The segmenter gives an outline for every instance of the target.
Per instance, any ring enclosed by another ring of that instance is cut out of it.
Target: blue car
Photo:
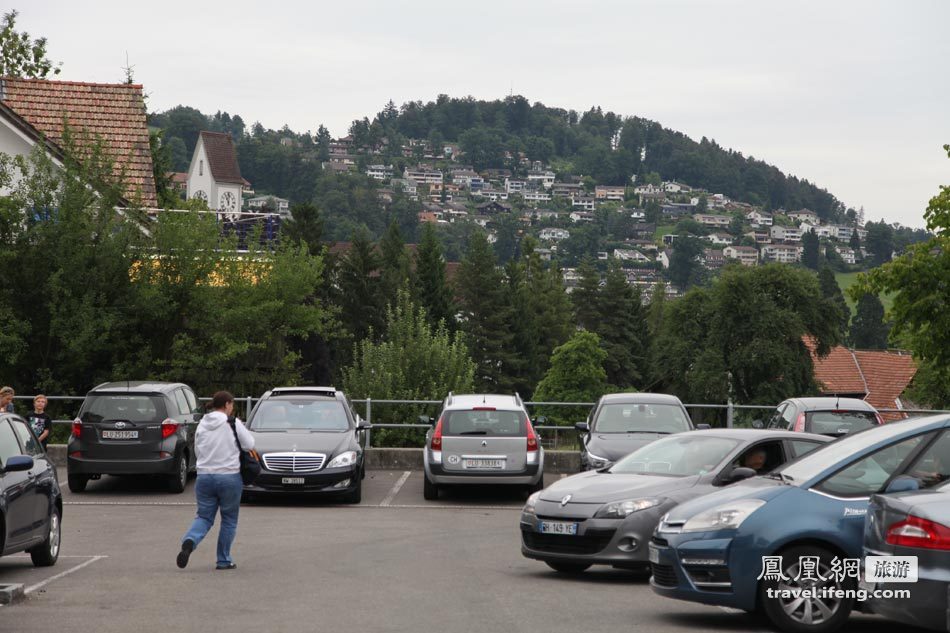
[[[888,486],[901,475],[916,476],[922,488],[938,482],[921,474],[932,461],[932,447],[948,445],[938,440],[950,432],[950,416],[940,415],[892,423],[849,434],[806,455],[764,477],[750,479],[676,507],[662,518],[649,545],[653,591],[666,597],[742,609],[750,612],[763,611],[781,631],[825,633],[841,627],[855,606],[858,570],[855,564],[862,554],[865,521],[870,495],[906,487],[906,477]]]

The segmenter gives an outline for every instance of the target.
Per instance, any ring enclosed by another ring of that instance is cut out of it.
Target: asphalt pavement
[[[194,516],[193,480],[183,495],[165,493],[162,483],[120,478],[103,478],[78,496],[65,491],[62,555],[55,567],[37,570],[23,554],[0,558],[0,584],[24,583],[27,600],[0,608],[0,631],[15,633],[85,632],[106,633],[264,631],[269,633],[311,631],[438,631],[446,633],[547,633],[620,630],[665,633],[689,631],[753,632],[769,630],[762,621],[743,613],[661,598],[652,593],[645,576],[599,567],[579,576],[564,576],[521,556],[518,517],[523,501],[515,490],[452,491],[437,502],[423,501],[421,472],[370,471],[364,483],[363,504],[344,506],[291,498],[242,506],[234,554],[237,570],[214,571],[216,526],[182,571],[174,564],[180,538]],[[875,616],[853,616],[846,632],[891,633],[895,626]]]

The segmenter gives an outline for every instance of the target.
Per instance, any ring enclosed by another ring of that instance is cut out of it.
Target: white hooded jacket
[[[202,418],[197,428],[195,440],[195,448],[198,474],[236,474],[240,472],[239,453],[231,427],[227,422],[227,417],[222,411],[213,411]],[[243,450],[253,449],[255,444],[253,436],[247,431],[240,420],[236,419],[235,428]]]

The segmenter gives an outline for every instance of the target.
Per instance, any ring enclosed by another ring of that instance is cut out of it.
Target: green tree
[[[894,323],[894,336],[907,343],[924,374],[916,394],[922,401],[937,404],[950,403],[950,312],[945,307],[950,304],[950,286],[946,283],[950,276],[950,186],[940,186],[939,191],[930,201],[924,215],[928,229],[935,234],[930,240],[910,246],[905,254],[858,278],[858,282],[848,290],[856,300],[864,293],[894,292],[894,299],[890,314]],[[950,145],[944,145],[944,149],[950,158]],[[868,242],[869,251],[872,233],[869,227]]]
[[[600,345],[599,337],[592,332],[580,331],[574,334],[569,341],[554,350],[549,368],[535,391],[534,400],[546,402],[594,402],[607,391],[607,374],[603,367],[607,354]],[[539,412],[547,416],[556,424],[566,424],[572,420],[562,407],[540,407]]]
[[[870,222],[866,224],[867,236],[866,235],[865,245],[869,255],[871,266],[879,266],[891,260],[894,247],[894,233],[893,228],[882,220],[878,223]]]
[[[596,331],[599,314],[597,298],[599,293],[600,275],[595,267],[592,259],[588,256],[582,259],[577,271],[580,277],[579,283],[570,296],[574,307],[575,321],[579,326],[592,331]]]
[[[398,225],[394,220],[380,241],[379,248],[381,254],[380,267],[380,284],[383,301],[387,304],[391,304],[396,300],[398,291],[411,288],[411,270],[410,259]]]
[[[512,316],[503,274],[497,269],[495,256],[484,234],[476,232],[470,238],[466,254],[460,265],[457,276],[457,286],[462,330],[465,334],[465,339],[476,366],[475,382],[476,388],[482,391],[501,393],[511,390],[516,379],[511,370],[516,361],[513,354]]]
[[[805,231],[802,236],[802,264],[806,267],[815,270],[819,270],[820,252],[820,245],[818,235],[812,231]]]
[[[851,318],[851,310],[847,303],[839,285],[831,268],[826,265],[821,268],[818,275],[820,289],[823,297],[829,300],[837,306],[841,315],[840,326],[840,338],[844,341],[849,330],[849,325]]]
[[[450,331],[455,329],[455,322],[452,293],[446,281],[445,272],[445,263],[441,246],[432,223],[426,223],[423,229],[422,238],[416,253],[415,270],[415,291],[421,306],[425,309],[431,323],[435,325],[442,321]]]
[[[350,334],[351,340],[360,341],[369,336],[371,330],[378,334],[382,331],[385,305],[381,291],[379,274],[380,260],[365,230],[354,233],[349,249],[340,264],[338,280],[340,287],[340,317]]]
[[[852,347],[859,349],[886,349],[890,330],[890,326],[885,322],[885,312],[883,304],[876,295],[867,293],[858,298],[856,312],[852,322],[850,332],[850,343]]]
[[[627,283],[626,275],[617,262],[612,261],[605,280],[605,284],[597,297],[596,308],[599,315],[595,332],[599,335],[602,346],[607,355],[603,363],[609,384],[620,389],[640,387],[648,374],[646,346],[648,342],[646,318],[639,291]]]
[[[0,31],[0,77],[16,77],[44,79],[51,73],[55,75],[60,73],[61,63],[54,63],[47,58],[46,50],[47,42],[46,37],[34,39],[26,32],[16,32],[16,23],[17,11],[11,10],[3,15]]]
[[[352,397],[363,398],[407,400],[441,400],[449,391],[470,392],[474,390],[475,365],[469,354],[461,333],[450,334],[442,323],[433,328],[424,309],[413,303],[408,292],[400,290],[395,303],[386,309],[386,335],[376,343],[371,336],[358,343],[353,362],[343,373],[343,386]],[[372,434],[378,444],[390,446],[420,446],[424,433],[398,429],[380,429]],[[414,421],[425,409],[408,405],[375,409],[374,419],[393,423]]]
[[[323,247],[321,243],[324,228],[323,221],[318,207],[311,203],[294,204],[290,209],[292,218],[282,223],[282,231],[293,244],[298,245],[306,244],[308,251],[314,254],[320,253]]]
[[[670,281],[681,289],[685,289],[703,283],[704,270],[699,259],[703,249],[703,242],[693,236],[680,236],[674,241],[668,274]]]

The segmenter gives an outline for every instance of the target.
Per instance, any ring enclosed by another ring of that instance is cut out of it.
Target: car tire
[[[567,574],[578,574],[587,570],[592,565],[588,563],[585,563],[545,561],[546,564],[552,569],[557,572]]]
[[[89,479],[89,475],[75,474],[68,474],[67,477],[68,487],[71,492],[76,493],[81,493],[85,491]]]
[[[29,550],[33,564],[38,567],[46,567],[55,565],[57,561],[59,554],[61,542],[61,511],[55,507],[50,515],[48,527],[47,537],[41,544]]]
[[[825,633],[839,629],[848,618],[855,604],[854,597],[835,600],[828,598],[814,598],[801,601],[777,597],[769,598],[767,590],[810,588],[812,585],[796,580],[800,573],[800,561],[805,557],[817,557],[819,561],[818,566],[818,575],[824,576],[828,574],[836,554],[821,547],[809,545],[790,548],[781,552],[782,560],[782,573],[791,580],[787,581],[765,580],[760,581],[758,598],[763,612],[774,626],[788,633]],[[848,577],[839,581],[831,576],[830,582],[814,585],[832,587],[845,590],[856,590],[855,578]]]
[[[359,504],[361,501],[361,494],[362,484],[360,479],[358,481],[356,488],[352,491],[348,493],[344,496],[343,501],[348,504]]]
[[[184,492],[187,486],[188,470],[187,455],[182,455],[176,460],[175,467],[175,474],[168,477],[168,485],[170,492],[178,494]]]
[[[424,473],[424,487],[423,492],[425,500],[439,500],[439,487],[430,481],[428,477]]]

